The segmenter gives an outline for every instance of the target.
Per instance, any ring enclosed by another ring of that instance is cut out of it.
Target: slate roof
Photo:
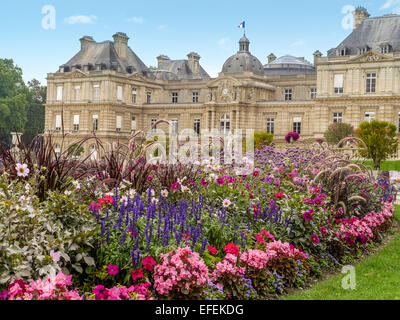
[[[289,55],[285,55],[269,63],[264,66],[264,71],[266,75],[284,75],[307,74],[316,74],[316,69],[313,64],[303,58],[300,58]]]
[[[380,46],[385,43],[390,44],[393,52],[400,52],[400,15],[391,14],[379,17],[366,18],[339,46],[328,51],[328,56],[337,56],[337,49],[342,48],[347,48],[347,55],[357,55],[359,49],[367,46],[374,51],[380,52]]]
[[[196,79],[206,79],[210,78],[207,72],[203,69],[201,65],[199,65],[199,75],[194,75],[190,68],[188,60],[164,60],[160,65],[157,71],[153,72],[157,79],[166,80],[173,80]]]
[[[72,67],[78,65],[82,67],[86,65],[90,65],[94,67],[98,64],[103,64],[105,69],[114,69],[123,72],[128,72],[128,67],[131,67],[131,73],[139,73],[144,75],[150,70],[132,50],[128,45],[127,56],[128,57],[124,58],[119,57],[114,46],[114,42],[110,41],[98,42],[89,43],[75,55],[72,59],[67,62],[64,66]]]

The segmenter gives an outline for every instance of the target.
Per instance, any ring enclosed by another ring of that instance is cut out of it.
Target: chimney
[[[91,43],[95,43],[94,39],[92,38],[94,37],[89,36],[85,36],[80,39],[81,45],[81,50],[83,50],[87,45]]]
[[[322,53],[318,50],[316,51],[315,51],[313,55],[314,57],[314,66],[316,67],[318,63],[318,59],[322,57]]]
[[[187,55],[188,57],[189,67],[194,75],[199,75],[199,68],[200,70],[199,63],[200,57],[197,53],[193,52],[192,52]]]
[[[116,50],[119,57],[122,58],[127,58],[128,46],[128,42],[129,38],[125,33],[121,32],[117,32],[117,33],[113,35],[114,41],[114,46]]]
[[[277,57],[272,53],[267,57],[268,59],[268,63],[270,63],[274,61],[274,59],[275,61]]]
[[[157,57],[158,65],[158,69],[160,69],[163,62],[166,61],[170,60],[170,58],[166,55],[161,55]]]
[[[353,30],[359,27],[365,19],[369,17],[370,15],[365,8],[361,7],[357,7],[355,11],[353,13]]]

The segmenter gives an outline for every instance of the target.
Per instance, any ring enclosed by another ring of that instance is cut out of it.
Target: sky
[[[313,61],[313,52],[319,50],[325,55],[328,50],[340,44],[351,32],[351,9],[358,6],[364,6],[373,17],[393,13],[400,13],[400,0],[366,0],[353,3],[348,0],[280,0],[208,0],[194,1],[172,0],[165,1],[121,0],[103,1],[95,0],[2,0],[0,15],[0,58],[11,58],[23,70],[25,82],[35,78],[45,85],[47,73],[55,72],[80,50],[80,38],[85,35],[91,36],[97,41],[113,40],[112,35],[117,32],[124,32],[130,37],[129,45],[147,66],[157,66],[156,57],[164,53],[172,59],[186,59],[189,52],[197,52],[201,57],[200,64],[213,77],[217,77],[226,59],[238,51],[238,42],[243,34],[243,29],[237,28],[242,21],[246,21],[246,35],[250,41],[250,50],[263,64],[267,63],[267,56],[272,52],[278,57],[288,54]]]

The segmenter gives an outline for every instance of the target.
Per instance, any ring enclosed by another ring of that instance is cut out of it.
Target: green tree
[[[365,158],[372,159],[376,170],[380,170],[380,162],[397,152],[399,140],[398,139],[396,126],[388,122],[375,120],[374,121],[361,123],[357,131],[358,137],[365,143],[365,147],[360,143],[359,150],[360,155]]]
[[[325,137],[328,143],[333,144],[338,144],[343,138],[354,136],[355,133],[352,125],[344,123],[332,123],[328,128],[328,129],[324,134]]]
[[[28,96],[28,104],[26,109],[27,117],[27,121],[25,127],[24,134],[22,138],[24,143],[27,145],[33,140],[33,138],[44,131],[45,113],[44,103],[46,102],[46,96],[47,90],[46,86],[42,86],[38,80],[34,79],[28,82],[28,87],[29,91]]]
[[[9,137],[9,133],[13,131],[23,131],[27,119],[26,115],[27,97],[28,90],[26,87],[22,78],[22,70],[14,64],[13,60],[9,59],[0,59],[0,121],[1,141],[6,137]]]

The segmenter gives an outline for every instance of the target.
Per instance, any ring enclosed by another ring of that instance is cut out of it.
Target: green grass
[[[381,163],[381,167],[380,169],[384,171],[400,171],[400,161],[382,161]],[[370,166],[373,170],[373,161],[371,160],[370,160],[363,162],[362,160],[361,162],[368,166]]]
[[[400,300],[400,233],[398,233],[393,241],[375,255],[369,257],[356,266],[356,290],[346,290],[342,288],[342,280],[348,274],[339,274],[328,280],[318,283],[312,288],[283,298],[283,300]],[[396,204],[395,218],[400,222],[400,206]]]

